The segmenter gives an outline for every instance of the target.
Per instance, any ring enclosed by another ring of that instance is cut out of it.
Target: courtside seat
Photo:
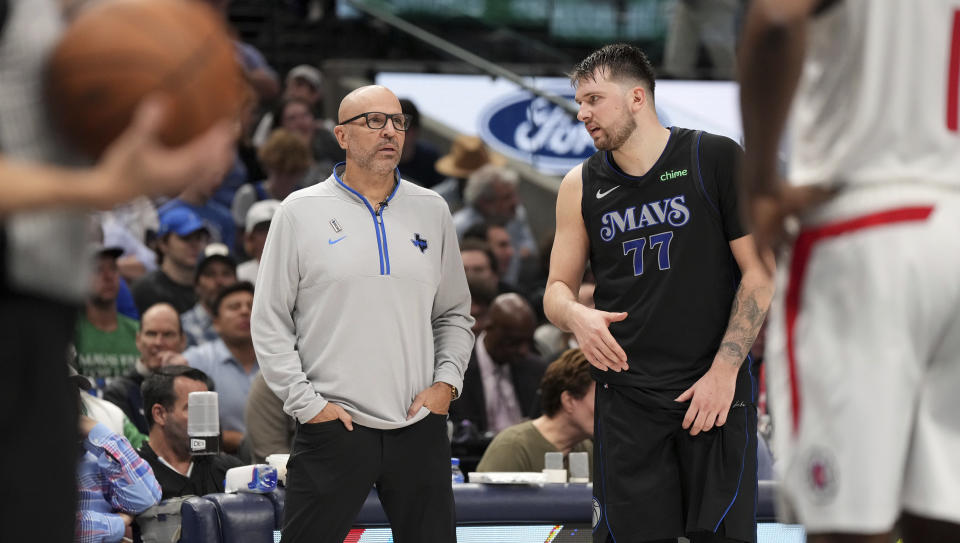
[[[275,522],[275,529],[279,530],[282,526],[284,517],[283,515],[285,502],[285,490],[282,488],[278,488],[272,492],[267,493],[262,495],[269,499],[274,506]]]
[[[243,493],[231,494],[221,494],[208,494],[203,498],[213,503],[220,518],[220,533],[223,542],[261,541],[268,542],[273,540],[273,532],[277,524],[274,503],[264,495]]]
[[[181,534],[180,543],[221,543],[220,522],[218,511],[214,503],[201,497],[192,497],[183,501],[181,505]]]

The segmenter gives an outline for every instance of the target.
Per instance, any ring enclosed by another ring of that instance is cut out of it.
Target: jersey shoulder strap
[[[718,204],[719,200],[719,189],[717,185],[716,180],[713,176],[709,176],[705,179],[703,175],[701,144],[703,136],[703,130],[696,130],[692,137],[691,152],[691,162],[696,180],[695,184],[698,192],[702,198],[706,201],[708,210],[711,217],[721,229],[723,228],[721,211]]]

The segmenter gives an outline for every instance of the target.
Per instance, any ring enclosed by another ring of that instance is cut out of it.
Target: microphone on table
[[[188,426],[187,431],[188,435],[189,449],[192,456],[213,455],[219,454],[220,429],[219,422],[218,396],[216,392],[208,391],[199,391],[188,394]]]

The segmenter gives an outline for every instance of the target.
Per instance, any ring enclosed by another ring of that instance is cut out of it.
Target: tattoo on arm
[[[752,288],[741,283],[731,307],[731,313],[726,332],[721,343],[718,354],[731,364],[739,367],[746,357],[764,321],[769,303],[770,293],[763,288]]]

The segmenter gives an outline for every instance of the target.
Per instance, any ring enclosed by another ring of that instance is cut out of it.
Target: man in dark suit
[[[451,419],[458,424],[467,419],[481,435],[489,431],[495,433],[507,427],[538,415],[538,387],[547,365],[533,350],[533,334],[536,322],[533,310],[525,299],[514,293],[507,293],[494,298],[488,313],[489,324],[478,336],[464,379],[462,395],[451,404],[450,413]]]

